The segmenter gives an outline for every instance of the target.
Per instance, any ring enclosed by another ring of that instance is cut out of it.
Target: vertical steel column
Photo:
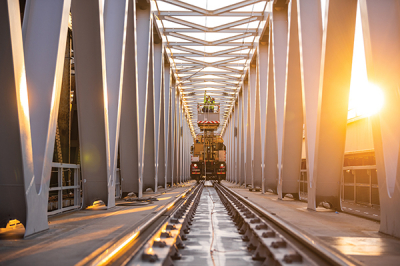
[[[267,105],[268,81],[268,58],[269,26],[266,31],[260,40],[258,48],[257,58],[258,64],[258,70],[260,93],[260,116],[261,138],[261,179],[262,183],[261,187],[262,189],[262,193],[265,193],[265,177],[266,173],[265,164],[265,155],[267,151],[265,150],[266,142],[266,137],[267,109]]]
[[[3,150],[0,154],[0,188],[2,205],[0,209],[0,226],[5,227],[9,219],[18,219],[25,227],[25,236],[48,229],[47,216],[47,207],[49,182],[59,104],[69,15],[70,1],[54,1],[50,3],[44,3],[37,1],[27,3],[25,10],[24,24],[21,32],[19,1],[9,0],[0,3],[1,37],[0,76],[2,81],[1,114],[0,119],[3,129],[0,134]],[[12,147],[12,155],[6,147]],[[38,62],[42,67],[37,67]]]
[[[287,54],[288,24],[288,6],[283,1],[273,5],[272,24],[272,30],[274,66],[275,96],[276,124],[278,155],[278,173],[279,177],[278,188],[278,193],[281,198],[282,180],[282,165],[283,143],[283,139],[285,96],[285,89]]]
[[[169,159],[170,163],[169,163],[171,183],[171,187],[176,183],[175,178],[176,170],[175,166],[176,160],[175,158],[176,154],[175,150],[176,146],[176,81],[173,77],[172,84],[170,91],[170,102],[171,106],[170,113],[170,134],[169,153],[170,154]]]
[[[229,123],[229,119],[230,118],[226,117],[226,125],[224,133],[224,143],[226,146],[226,180],[229,181],[230,170],[229,157]]]
[[[303,116],[305,127],[305,136],[306,162],[308,185],[308,209],[316,209],[315,197],[316,189],[316,178],[314,178],[314,170],[316,136],[317,128],[318,106],[318,97],[320,76],[321,60],[322,37],[323,33],[322,27],[321,4],[321,0],[309,0],[307,1],[297,1],[298,9],[298,19],[300,56],[301,78],[302,82]]]
[[[243,87],[244,91],[245,109],[244,113],[245,117],[245,126],[246,124],[245,132],[246,130],[245,139],[245,150],[246,158],[245,165],[246,173],[245,182],[245,186],[252,185],[252,166],[251,145],[251,129],[250,108],[250,88],[249,79],[248,79],[244,81],[244,85]]]
[[[177,171],[177,184],[181,184],[181,176],[182,154],[181,150],[182,140],[182,107],[180,94],[178,89],[177,94],[177,140],[177,144],[176,148],[177,152],[177,159],[176,163]]]
[[[32,223],[27,223],[27,219],[29,215],[28,204],[26,197],[31,197],[40,204],[45,202],[42,196],[37,195],[36,186],[29,186],[29,184],[35,182],[33,165],[31,132],[30,128],[28,96],[26,80],[23,44],[21,26],[19,4],[17,0],[0,1],[0,33],[2,37],[0,40],[0,76],[1,80],[0,87],[2,94],[0,98],[0,122],[2,126],[0,133],[0,144],[2,148],[0,151],[0,200],[2,203],[0,206],[0,227],[5,228],[9,220],[13,219],[17,219],[27,228],[34,228]],[[36,229],[40,231],[48,229],[47,216],[44,212],[44,219]]]
[[[184,131],[185,121],[185,115],[183,107],[182,95],[181,98],[181,119],[181,142],[180,146],[181,152],[181,162],[180,168],[181,182],[184,182],[184,167],[183,169],[185,153],[184,151],[185,137]]]
[[[255,174],[254,165],[254,157],[255,157],[254,153],[255,131],[255,126],[256,98],[257,89],[256,64],[255,60],[250,62],[248,74],[248,79],[249,85],[248,89],[249,101],[249,119],[250,119],[248,123],[250,128],[249,130],[250,134],[250,145],[249,147],[251,156],[250,154],[251,161],[249,166],[251,170],[250,173],[251,173],[250,182],[252,188],[255,188],[254,183]],[[255,54],[258,52],[256,48]],[[254,56],[257,57],[257,55]]]
[[[163,126],[164,114],[164,107],[163,88],[164,86],[163,81],[163,76],[164,56],[164,52],[161,35],[159,37],[155,29],[153,34],[154,42],[154,113],[155,125],[154,129],[155,155],[155,192],[159,186],[165,187],[164,164],[164,130]]]
[[[380,232],[392,235],[400,238],[400,173],[399,160],[400,136],[400,99],[398,90],[400,82],[399,76],[400,66],[400,7],[398,1],[379,1],[361,0],[361,13],[364,36],[364,40],[366,56],[367,70],[369,81],[375,84],[381,88],[384,94],[385,103],[379,114],[372,116],[375,156],[376,156],[381,214]]]
[[[289,29],[287,51],[286,80],[285,90],[284,111],[284,122],[282,148],[282,181],[281,190],[278,190],[279,197],[282,198],[288,193],[292,194],[294,198],[298,198],[299,192],[299,185],[298,181],[300,176],[302,147],[303,125],[303,115],[301,79],[299,41],[298,27],[297,10],[297,1],[293,0],[289,6],[290,8]]]
[[[186,150],[187,139],[186,130],[187,126],[186,119],[186,112],[184,112],[183,127],[183,137],[182,135],[183,141],[182,146],[183,156],[183,160],[181,168],[182,170],[182,181],[185,182],[186,182],[186,167],[185,167],[187,163],[186,160],[187,159],[186,156],[187,148]]]
[[[231,113],[227,122],[228,123],[227,132],[227,161],[229,165],[228,167],[229,171],[229,173],[227,176],[227,181],[229,181],[231,180],[232,172],[231,155],[232,150],[231,149],[231,122],[230,124],[231,118]]]
[[[231,139],[230,128],[231,130],[230,123],[230,115],[229,118],[227,120],[227,151],[226,155],[227,157],[227,161],[229,165],[228,167],[229,173],[227,176],[227,181],[231,181],[230,180],[232,173],[232,167],[230,159],[231,152],[231,148],[230,143]]]
[[[179,167],[180,171],[180,183],[183,183],[184,181],[183,164],[184,166],[184,151],[183,147],[184,147],[185,140],[184,135],[185,137],[184,130],[184,126],[185,118],[183,110],[183,104],[181,94],[180,97],[180,101],[181,105],[180,114],[180,154],[180,163]]]
[[[261,154],[261,146],[258,144],[261,143],[261,128],[260,124],[261,120],[260,115],[260,91],[259,68],[259,62],[258,57],[259,50],[257,46],[256,53],[254,56],[254,60],[253,64],[250,64],[250,80],[251,88],[250,92],[251,98],[251,115],[252,147],[252,186],[254,189],[256,188],[261,190],[262,184],[262,170],[261,163],[262,165]]]
[[[319,105],[317,126],[316,159],[314,169],[314,178],[317,178],[316,191],[316,207],[322,202],[328,202],[334,208],[340,210],[340,179],[342,171],[346,134],[350,82],[353,51],[357,0],[337,0],[328,2],[327,15],[325,22],[325,28],[323,38],[321,76],[319,98],[320,100]]]
[[[72,15],[74,27],[73,33],[74,49],[76,68],[75,74],[76,78],[77,103],[78,107],[79,135],[81,155],[81,163],[83,180],[84,198],[84,206],[91,205],[95,200],[102,199],[108,206],[108,181],[111,174],[111,169],[109,140],[108,108],[105,57],[104,37],[103,4],[101,1],[82,1],[74,0],[72,3]]]
[[[239,93],[238,99],[239,99],[238,105],[239,111],[238,135],[239,136],[238,141],[239,148],[238,150],[239,154],[238,167],[238,185],[240,186],[244,183],[245,171],[245,166],[244,161],[245,157],[244,148],[244,140],[245,142],[244,133],[244,124],[243,119],[244,121],[243,114],[243,90],[241,89]]]
[[[229,158],[231,167],[230,168],[231,171],[230,180],[228,181],[233,182],[235,174],[234,155],[235,151],[234,150],[234,118],[235,112],[233,111],[232,110],[229,123],[230,135],[230,144],[229,142],[230,148],[230,156]]]
[[[107,181],[108,193],[108,199],[107,204],[108,208],[115,206],[115,186],[117,171],[117,164],[119,143],[120,131],[120,120],[123,83],[126,40],[126,29],[128,6],[128,0],[106,0],[104,4],[104,29],[105,49],[106,71],[107,91],[108,127],[110,166],[110,170]]]
[[[224,143],[226,146],[226,179],[228,182],[229,178],[229,166],[230,168],[228,157],[229,159],[228,151],[229,147],[228,142],[228,117],[226,117],[226,124],[227,122],[224,132]]]
[[[235,167],[235,178],[234,183],[237,184],[239,183],[239,160],[240,162],[239,153],[239,118],[240,114],[239,103],[239,98],[235,99],[235,130],[234,128],[235,140],[234,144],[235,146],[235,157],[234,161]]]
[[[138,72],[137,69],[136,25],[136,5],[133,0],[129,0],[128,7],[128,17],[126,27],[126,44],[124,65],[123,88],[123,93],[121,111],[120,142],[120,164],[122,181],[122,191],[124,196],[130,192],[133,192],[139,195],[139,151],[138,126],[137,93]]]
[[[277,137],[276,122],[275,96],[275,92],[274,59],[273,52],[274,50],[272,32],[272,27],[270,27],[268,57],[268,74],[267,72],[268,79],[267,83],[266,116],[266,129],[265,144],[264,148],[265,154],[264,162],[265,166],[265,172],[264,191],[271,191],[277,194],[277,186],[279,178],[278,169]],[[270,26],[272,23],[270,21]]]
[[[153,98],[154,82],[153,78],[154,72],[153,53],[153,20],[151,12],[151,4],[144,0],[140,0],[137,4],[136,16],[137,28],[136,26],[137,36],[137,61],[138,81],[137,98],[138,122],[139,172],[139,198],[144,190],[148,188],[155,189],[154,144],[154,117]]]
[[[184,150],[185,152],[185,158],[186,158],[184,166],[185,178],[185,182],[187,182],[189,180],[190,176],[188,172],[189,167],[190,163],[190,142],[189,144],[190,138],[190,133],[188,121],[189,117],[187,115],[186,120],[185,126],[186,138]]]
[[[230,142],[229,140],[230,150],[230,155],[229,159],[230,163],[230,173],[231,171],[230,180],[228,181],[232,182],[234,178],[234,160],[233,162],[234,154],[234,144],[233,146],[234,138],[234,112],[231,112],[231,115],[229,121],[229,134]]]
[[[171,71],[170,64],[168,59],[164,59],[164,88],[163,93],[164,91],[164,146],[165,162],[164,160],[165,166],[165,188],[167,188],[167,183],[171,181],[170,170],[171,172],[170,161],[171,162],[169,149],[171,149],[170,142],[170,135],[171,105],[171,81],[172,83],[171,75]]]
[[[59,108],[62,79],[64,67],[66,42],[68,31],[68,23],[71,0],[58,0],[53,2],[33,1],[27,1],[25,9],[22,31],[26,77],[26,85],[28,90],[30,125],[32,142],[32,155],[36,189],[38,195],[26,193],[27,209],[27,222],[33,225],[26,227],[25,236],[41,231],[47,221],[47,211],[48,191],[51,173],[51,165],[53,158],[55,138]]]
[[[59,105],[64,62],[65,58],[66,36],[67,38],[69,12],[71,4],[70,0],[57,0],[49,3],[41,1],[27,1],[25,9],[24,18],[22,29],[26,75],[26,81],[28,89],[30,123],[32,139],[32,148],[33,164],[35,176],[35,183],[38,194],[44,185],[44,189],[40,194],[48,196],[47,191],[48,183],[51,172],[51,165],[53,157],[55,136]]]
[[[179,111],[180,106],[179,102],[178,93],[178,88],[175,88],[174,91],[175,111],[174,109],[174,122],[175,120],[174,127],[174,141],[175,139],[174,148],[174,171],[173,176],[174,184],[178,185],[179,181],[179,167],[178,169],[179,161]]]

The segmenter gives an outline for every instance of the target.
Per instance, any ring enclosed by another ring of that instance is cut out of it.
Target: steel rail
[[[134,230],[118,240],[98,256],[91,262],[86,263],[92,265],[101,266],[105,265],[109,265],[125,252],[126,252],[126,248],[130,245],[147,229],[168,211],[173,207],[192,190],[196,190],[197,186],[193,186],[176,196],[174,201],[165,206],[144,223],[140,225]]]
[[[129,265],[127,266],[139,265],[143,266],[148,265],[173,265],[172,260],[176,260],[181,258],[179,250],[185,247],[183,240],[187,239],[186,234],[188,234],[190,229],[194,215],[198,205],[203,187],[203,185],[199,184],[185,201],[174,209],[172,213],[167,216],[165,220],[156,226],[156,227],[141,244],[121,265]]]
[[[323,261],[330,265],[363,265],[358,262],[334,250],[329,248],[315,238],[305,234],[290,224],[262,208],[231,189],[221,184],[215,184],[217,191],[220,190],[222,196],[226,197],[230,204],[238,206],[241,203],[247,206],[246,211],[250,209],[256,213],[260,214],[260,222],[255,215],[249,221],[254,224],[247,228],[254,227],[255,231],[262,229],[272,229],[270,225],[265,228],[260,227],[258,229],[256,223],[262,224],[265,222],[271,222],[276,227],[280,229],[288,235],[298,241],[302,245],[304,245],[307,249],[315,254]],[[229,199],[229,195],[237,200],[236,203]],[[307,256],[304,251],[298,249],[297,252],[302,253]],[[240,205],[237,211],[242,212]],[[264,238],[269,236],[263,235]],[[295,249],[297,247],[291,246]]]

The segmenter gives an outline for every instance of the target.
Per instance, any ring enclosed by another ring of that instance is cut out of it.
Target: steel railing
[[[49,193],[48,210],[48,215],[52,215],[71,210],[80,208],[82,202],[80,170],[80,165],[76,164],[70,164],[56,163],[52,162],[52,175],[57,172],[57,183],[50,183]]]

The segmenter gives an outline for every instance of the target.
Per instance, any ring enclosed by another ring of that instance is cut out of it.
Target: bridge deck
[[[0,229],[0,265],[83,265],[95,258],[103,252],[119,239],[135,229],[141,224],[154,216],[154,212],[169,204],[174,200],[176,196],[188,189],[195,182],[189,182],[182,186],[155,193],[144,193],[144,197],[157,197],[159,201],[155,201],[150,204],[146,204],[138,206],[126,206],[125,201],[121,201],[117,202],[117,206],[108,210],[104,207],[100,207],[72,212],[49,218],[49,225],[50,229],[32,236],[23,240],[24,229],[21,224],[14,229]]]
[[[0,264],[15,265],[37,264],[80,265],[90,261],[108,248],[116,241],[139,226],[154,215],[154,212],[169,204],[180,194],[189,188],[194,182],[189,182],[183,186],[156,193],[146,193],[144,197],[157,197],[159,201],[155,201],[150,204],[135,206],[124,206],[122,201],[118,202],[116,207],[108,210],[104,207],[100,207],[68,213],[49,218],[50,230],[35,235],[23,240],[23,226],[18,226],[14,229],[0,229]],[[335,248],[341,252],[354,258],[367,265],[375,265],[379,262],[383,262],[387,265],[396,265],[400,258],[400,240],[383,234],[379,233],[379,222],[345,213],[338,213],[320,207],[316,212],[307,210],[305,202],[297,201],[290,199],[278,200],[277,195],[270,193],[251,192],[244,188],[223,180],[223,183],[251,201],[259,205],[295,226],[305,233],[314,236],[325,244]]]
[[[316,211],[308,210],[306,202],[285,198],[282,200],[278,200],[278,195],[270,193],[261,194],[261,192],[251,192],[243,187],[240,187],[227,181],[222,181],[222,184],[233,189],[235,191],[265,209],[276,214],[280,218],[288,222],[302,231],[307,235],[314,236],[328,246],[332,247],[345,254],[367,265],[377,265],[382,262],[388,265],[397,265],[400,258],[400,240],[378,232],[380,222],[343,212],[337,213],[332,210],[319,207]],[[357,207],[345,205],[355,210]]]

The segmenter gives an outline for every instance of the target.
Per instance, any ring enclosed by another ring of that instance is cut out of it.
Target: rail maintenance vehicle
[[[195,180],[199,182],[202,180],[215,180],[219,182],[222,180],[226,180],[226,147],[221,136],[216,134],[215,133],[219,125],[219,116],[220,106],[218,103],[210,104],[199,104],[197,105],[198,119],[197,123],[202,133],[197,135],[194,143],[191,147],[191,163],[190,167],[191,179]]]

